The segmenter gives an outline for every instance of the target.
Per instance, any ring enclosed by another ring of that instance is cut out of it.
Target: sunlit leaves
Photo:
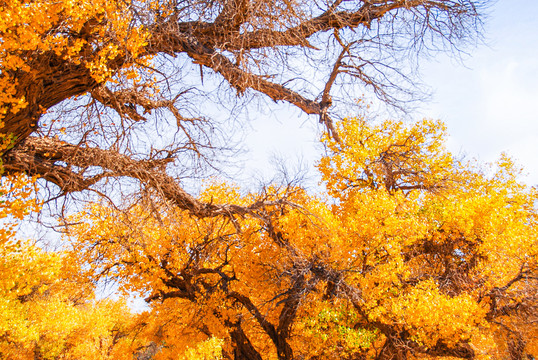
[[[133,66],[144,65],[145,59],[139,59],[138,65],[134,65],[134,59],[140,58],[141,49],[147,45],[147,32],[142,25],[134,20],[127,4],[115,1],[96,0],[90,1],[82,0],[40,1],[11,0],[0,2],[0,37],[1,41],[0,54],[0,118],[8,109],[13,115],[27,105],[24,96],[16,95],[16,84],[12,72],[22,71],[36,76],[47,64],[35,64],[35,55],[49,54],[52,68],[55,59],[65,62],[64,66],[72,66],[83,65],[97,82],[109,81],[113,75],[121,75],[123,71],[132,71]],[[112,71],[110,64],[121,59],[122,67],[114,66]]]
[[[87,275],[94,280],[102,278],[115,279],[126,294],[137,293],[148,301],[152,310],[146,314],[146,333],[154,344],[155,359],[168,359],[179,353],[183,356],[229,356],[247,343],[264,358],[284,357],[286,351],[303,358],[378,357],[385,349],[412,349],[417,353],[456,354],[470,348],[478,358],[501,358],[511,351],[514,334],[528,342],[536,332],[532,321],[523,316],[537,307],[535,293],[537,264],[535,190],[518,182],[518,169],[506,155],[496,164],[484,165],[456,160],[444,147],[445,131],[442,123],[428,120],[413,124],[391,121],[373,125],[362,119],[350,119],[340,124],[341,144],[326,138],[327,152],[318,165],[328,192],[314,195],[297,185],[268,186],[258,193],[243,194],[237,187],[210,181],[198,198],[207,204],[267,204],[243,214],[198,218],[152,197],[117,209],[96,203],[72,217],[69,237],[80,266],[86,264]],[[531,354],[534,349],[529,345],[523,349]]]
[[[24,241],[16,238],[16,226],[29,212],[39,210],[39,204],[30,196],[33,191],[33,180],[23,175],[2,177],[0,201],[0,213],[3,221],[0,230],[0,357],[7,359],[18,359],[22,360],[38,358],[47,359],[131,359],[137,342],[126,337],[132,332],[135,320],[124,303],[105,300],[98,301],[93,298],[93,285],[86,282],[78,282],[80,269],[64,252],[46,252],[31,241]]]
[[[319,165],[320,170],[331,194],[338,198],[361,189],[384,189],[390,192],[397,190],[432,189],[441,187],[447,180],[454,163],[452,156],[444,149],[444,139],[446,135],[446,128],[440,121],[425,120],[411,125],[407,125],[400,121],[385,121],[377,125],[370,125],[366,119],[360,117],[350,119],[339,124],[338,132],[342,134],[342,145],[327,137],[326,143],[332,155],[322,158]]]

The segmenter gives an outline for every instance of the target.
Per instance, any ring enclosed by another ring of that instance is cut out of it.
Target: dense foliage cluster
[[[311,195],[298,185],[270,186],[260,193],[242,194],[236,187],[221,183],[210,183],[198,200],[242,206],[261,200],[267,205],[243,216],[224,215],[200,219],[170,204],[137,202],[118,208],[95,203],[66,220],[72,224],[65,239],[73,249],[62,254],[41,252],[34,246],[4,240],[3,274],[4,298],[8,310],[2,320],[2,354],[25,356],[39,352],[45,358],[77,358],[82,350],[87,358],[131,358],[145,354],[154,359],[191,358],[272,359],[392,359],[446,357],[488,359],[521,358],[538,355],[536,343],[538,261],[536,191],[516,181],[519,171],[506,156],[491,167],[456,160],[444,147],[444,126],[428,119],[410,126],[392,120],[373,125],[360,116],[340,124],[341,142],[326,138],[327,154],[318,164],[327,191]],[[133,294],[146,298],[150,309],[139,315],[130,314],[121,303],[92,300],[91,284],[101,279],[115,280],[126,297]],[[15,203],[7,203],[3,210],[16,212]],[[23,263],[23,269],[8,262]]]

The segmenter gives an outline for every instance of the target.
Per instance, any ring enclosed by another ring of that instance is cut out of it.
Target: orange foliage
[[[33,64],[33,58],[36,54],[51,53],[66,62],[66,66],[83,64],[90,72],[95,81],[103,82],[109,79],[113,72],[110,68],[111,62],[127,57],[131,60],[137,58],[141,48],[146,45],[147,34],[141,25],[136,26],[129,20],[127,3],[103,0],[82,1],[74,0],[45,0],[36,2],[24,0],[0,0],[0,7],[0,34],[2,41],[0,52],[0,119],[8,110],[13,114],[27,105],[24,97],[16,96],[16,84],[11,74],[18,71],[32,73],[36,76],[40,76],[40,67],[46,64]],[[132,61],[126,61],[118,75],[130,76],[132,72]],[[144,59],[140,59],[138,66],[144,64]]]
[[[96,300],[93,295],[93,286],[88,283],[75,282],[79,269],[65,253],[44,251],[31,241],[17,240],[16,229],[20,222],[28,213],[39,209],[39,204],[30,196],[33,192],[33,180],[23,175],[3,177],[0,186],[0,215],[2,222],[0,229],[0,358],[11,360],[42,359],[132,359],[132,355],[140,344],[129,336],[137,326],[135,319],[130,313],[123,301]]]
[[[242,194],[232,186],[212,184],[200,196],[201,200],[214,203],[250,204],[257,199],[273,204],[245,217],[227,216],[199,219],[166,204],[138,203],[122,210],[94,204],[72,218],[70,238],[80,262],[90,264],[87,275],[94,279],[104,277],[116,279],[125,293],[137,293],[148,301],[152,310],[147,314],[153,343],[162,344],[154,359],[173,359],[178,353],[188,357],[197,351],[234,359],[351,359],[363,357],[381,359],[420,357],[500,359],[525,354],[536,356],[537,263],[536,191],[518,182],[518,170],[505,155],[496,164],[484,166],[458,161],[444,148],[445,131],[443,123],[427,120],[409,125],[394,121],[372,124],[359,117],[340,123],[341,144],[326,138],[328,153],[318,164],[328,193],[314,196],[297,186],[269,187],[259,194]]]

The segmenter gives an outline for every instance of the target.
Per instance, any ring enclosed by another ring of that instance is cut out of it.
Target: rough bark
[[[226,325],[232,328],[230,335],[233,344],[234,360],[263,360],[261,356],[257,350],[253,346],[249,339],[246,335],[241,327],[241,322],[239,321],[234,324],[231,323]]]
[[[245,54],[256,54],[260,51],[286,52],[286,48],[327,50],[328,44],[319,42],[315,37],[321,34],[334,33],[337,38],[344,29],[366,30],[378,21],[395,22],[408,16],[410,21],[417,21],[416,32],[409,35],[411,43],[420,44],[428,32],[435,33],[452,44],[472,34],[479,19],[477,10],[481,4],[479,0],[441,1],[413,0],[404,2],[395,0],[379,2],[356,1],[352,6],[341,1],[320,5],[318,10],[300,3],[258,2],[251,0],[229,0],[218,4],[208,1],[205,7],[208,13],[218,14],[209,20],[202,12],[198,20],[184,19],[192,16],[189,6],[199,10],[198,3],[194,2],[163,17],[158,13],[145,15],[153,21],[144,26],[150,35],[146,46],[134,57],[129,53],[111,60],[107,65],[113,72],[145,55],[172,55],[187,54],[194,64],[199,64],[222,76],[225,81],[241,95],[248,88],[265,95],[275,101],[284,101],[297,107],[307,114],[317,115],[330,133],[337,139],[328,111],[332,105],[330,90],[337,77],[344,73],[383,93],[384,84],[363,72],[355,73],[343,70],[345,66],[360,67],[355,65],[353,59],[365,64],[377,62],[349,49],[349,44],[341,43],[345,51],[338,57],[327,82],[321,91],[319,98],[311,99],[283,83],[269,81],[272,69],[261,63],[259,71],[253,71],[255,67],[243,65],[241,60]],[[94,79],[84,63],[77,64],[52,52],[22,53],[32,71],[26,72],[21,70],[7,73],[16,85],[16,96],[26,98],[27,106],[16,113],[8,113],[3,120],[5,124],[2,131],[15,137],[16,145],[20,144],[40,126],[39,120],[43,113],[73,96],[89,93],[97,100],[116,111],[122,116],[138,119],[142,117],[128,105],[144,97],[124,94],[113,99]],[[89,41],[81,53],[90,60],[100,48],[92,43],[93,39],[92,29],[100,25],[96,19],[90,19],[80,32],[71,34],[73,40],[82,39]],[[145,111],[161,107],[170,108],[170,103],[145,103]],[[388,53],[395,51],[390,40],[379,44]],[[271,15],[263,6],[280,9]],[[133,8],[133,19],[142,15]],[[277,22],[271,25],[266,25],[271,21]],[[364,40],[359,37],[355,43]]]
[[[107,177],[128,177],[139,180],[142,185],[155,191],[164,199],[170,201],[180,209],[189,211],[192,215],[200,217],[228,216],[252,214],[267,206],[285,203],[285,200],[277,201],[258,201],[248,206],[242,206],[231,204],[225,204],[221,205],[201,202],[184,190],[177,179],[167,174],[164,167],[171,159],[136,160],[112,150],[89,147],[81,147],[50,138],[29,137],[18,145],[5,156],[4,168],[7,173],[21,172],[42,177],[48,181],[57,185],[63,193],[75,192],[84,190]],[[103,170],[99,174],[86,175],[85,170],[90,167],[98,167]],[[71,165],[64,164],[76,164],[77,170]]]

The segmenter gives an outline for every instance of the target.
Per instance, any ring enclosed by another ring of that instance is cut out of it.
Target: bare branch
[[[22,172],[41,177],[57,185],[63,193],[82,191],[106,177],[129,177],[138,180],[145,186],[155,191],[166,200],[170,201],[179,208],[190,212],[193,216],[202,217],[255,215],[256,211],[268,206],[272,206],[287,202],[285,200],[267,201],[258,201],[248,206],[242,206],[231,204],[225,204],[221,205],[201,202],[184,190],[179,184],[178,180],[166,174],[165,168],[174,158],[143,160],[137,160],[112,150],[77,146],[54,139],[30,137],[6,155],[4,166],[7,173]],[[98,167],[102,169],[101,173],[95,175],[85,176],[85,170],[91,167]],[[71,165],[62,164],[77,164],[76,168]]]

